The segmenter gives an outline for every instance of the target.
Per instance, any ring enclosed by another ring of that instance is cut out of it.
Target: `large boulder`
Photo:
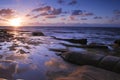
[[[45,35],[41,32],[32,32],[32,36],[43,36]]]
[[[62,54],[61,57],[65,60],[75,64],[82,65],[92,65],[97,66],[102,58],[106,57],[105,56],[100,54],[88,54],[78,53],[70,52],[66,52]]]
[[[113,70],[113,69],[117,64],[120,60],[120,58],[118,57],[110,56],[106,56],[100,61],[98,66],[105,69],[110,70],[114,71]],[[119,69],[119,71],[120,71],[120,70]]]
[[[70,62],[74,64],[83,65],[90,65],[99,67],[105,69],[112,71],[114,71],[120,73],[120,58],[119,57],[111,56],[107,56],[99,54],[91,54],[85,53],[87,54],[79,53],[70,52],[66,52],[62,54],[61,57],[66,61]],[[113,69],[116,68],[115,70]]]

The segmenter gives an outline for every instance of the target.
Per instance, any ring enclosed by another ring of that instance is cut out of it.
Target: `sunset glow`
[[[22,19],[20,18],[16,18],[9,20],[9,24],[12,26],[17,27],[22,26],[21,21],[22,23]]]
[[[120,26],[120,0],[115,1],[113,0],[96,0],[92,1],[88,0],[1,0],[0,3],[0,26],[59,26],[70,26],[74,25],[75,26],[89,26],[87,25],[96,26],[110,26]],[[11,21],[11,18],[15,18],[16,19],[12,19]],[[10,20],[10,24],[8,21],[8,20]],[[23,19],[20,19],[21,18]]]

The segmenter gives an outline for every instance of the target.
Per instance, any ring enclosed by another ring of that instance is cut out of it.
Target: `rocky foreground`
[[[19,31],[17,31],[1,29],[0,32],[0,80],[5,80],[3,79],[12,80],[20,79],[25,80],[119,80],[120,78],[120,57],[120,40],[116,40],[112,42],[114,43],[108,44],[103,44],[95,42],[93,43],[88,43],[87,39],[65,39],[57,38],[53,36],[45,36],[44,33],[40,32]]]

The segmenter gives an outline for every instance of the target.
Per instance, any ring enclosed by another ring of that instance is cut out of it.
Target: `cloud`
[[[73,16],[81,16],[83,17],[88,16],[93,16],[94,14],[90,12],[88,12],[81,10],[73,10],[72,13]]]
[[[49,15],[45,16],[45,18],[56,18],[58,16],[52,15]]]
[[[77,4],[77,0],[73,0],[67,4],[72,5],[73,5]]]
[[[113,17],[109,20],[111,24],[112,23],[118,23],[119,25],[120,21],[120,10],[114,10],[113,13]]]
[[[81,18],[81,20],[87,20],[87,18]]]
[[[33,18],[37,18],[41,15],[39,14],[34,16],[33,15],[32,20]]]
[[[58,15],[62,13],[62,9],[60,8],[57,9],[50,6],[44,6],[46,7],[42,7],[31,10],[34,12],[44,12],[40,15],[46,15],[44,14],[49,15]]]
[[[64,3],[64,0],[58,0],[59,5],[60,4]]]
[[[36,16],[35,14],[32,18],[37,18],[41,16],[44,16],[46,18],[56,18],[56,16],[60,15],[62,12],[62,8],[56,8],[49,6],[45,6],[43,7],[37,8],[32,10],[32,12],[36,12]]]
[[[102,19],[102,17],[100,16],[95,16],[94,19]]]
[[[39,15],[43,16],[50,15],[46,12],[44,12]]]
[[[114,15],[113,19],[116,20],[120,20],[120,10],[115,10],[113,11]]]
[[[27,13],[26,17],[30,17],[32,15],[28,14]]]
[[[115,17],[111,17],[113,18],[109,19],[110,24],[111,23],[120,24],[120,18]]]
[[[43,7],[37,8],[32,10],[33,12],[37,11],[35,12],[42,11],[47,11],[52,10],[52,7],[50,6],[45,6]]]
[[[68,0],[71,2],[66,3],[69,5],[73,5],[77,4],[77,0]],[[67,0],[66,1],[64,0],[58,0],[58,3],[61,4],[68,2],[67,1]]]
[[[45,16],[50,15],[46,12],[43,12],[35,15],[31,14],[32,15],[28,14],[25,16],[28,17],[32,19],[37,18],[39,18],[41,16]]]
[[[61,20],[66,20],[66,18],[61,18]]]
[[[58,15],[62,13],[62,9],[61,8],[57,9],[54,8],[53,11],[52,9],[50,14],[53,15]]]
[[[93,16],[94,14],[90,12],[86,12],[88,13],[83,13],[83,16]]]
[[[119,15],[120,17],[120,10],[114,10],[113,12],[115,15]]]
[[[77,19],[73,16],[68,17],[71,19],[69,20],[73,20],[73,21]]]
[[[9,9],[0,9],[0,16],[5,18],[9,18],[12,17],[15,12],[14,10],[7,8]]]
[[[0,21],[8,21],[6,19],[0,18]]]
[[[84,12],[81,10],[73,10],[72,13],[72,15],[80,15]]]

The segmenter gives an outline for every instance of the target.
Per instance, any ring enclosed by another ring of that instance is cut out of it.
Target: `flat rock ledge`
[[[120,80],[120,75],[116,73],[102,69],[91,66],[86,65],[84,66],[78,67],[77,69],[67,76],[65,77],[61,77],[54,79],[57,80]]]

